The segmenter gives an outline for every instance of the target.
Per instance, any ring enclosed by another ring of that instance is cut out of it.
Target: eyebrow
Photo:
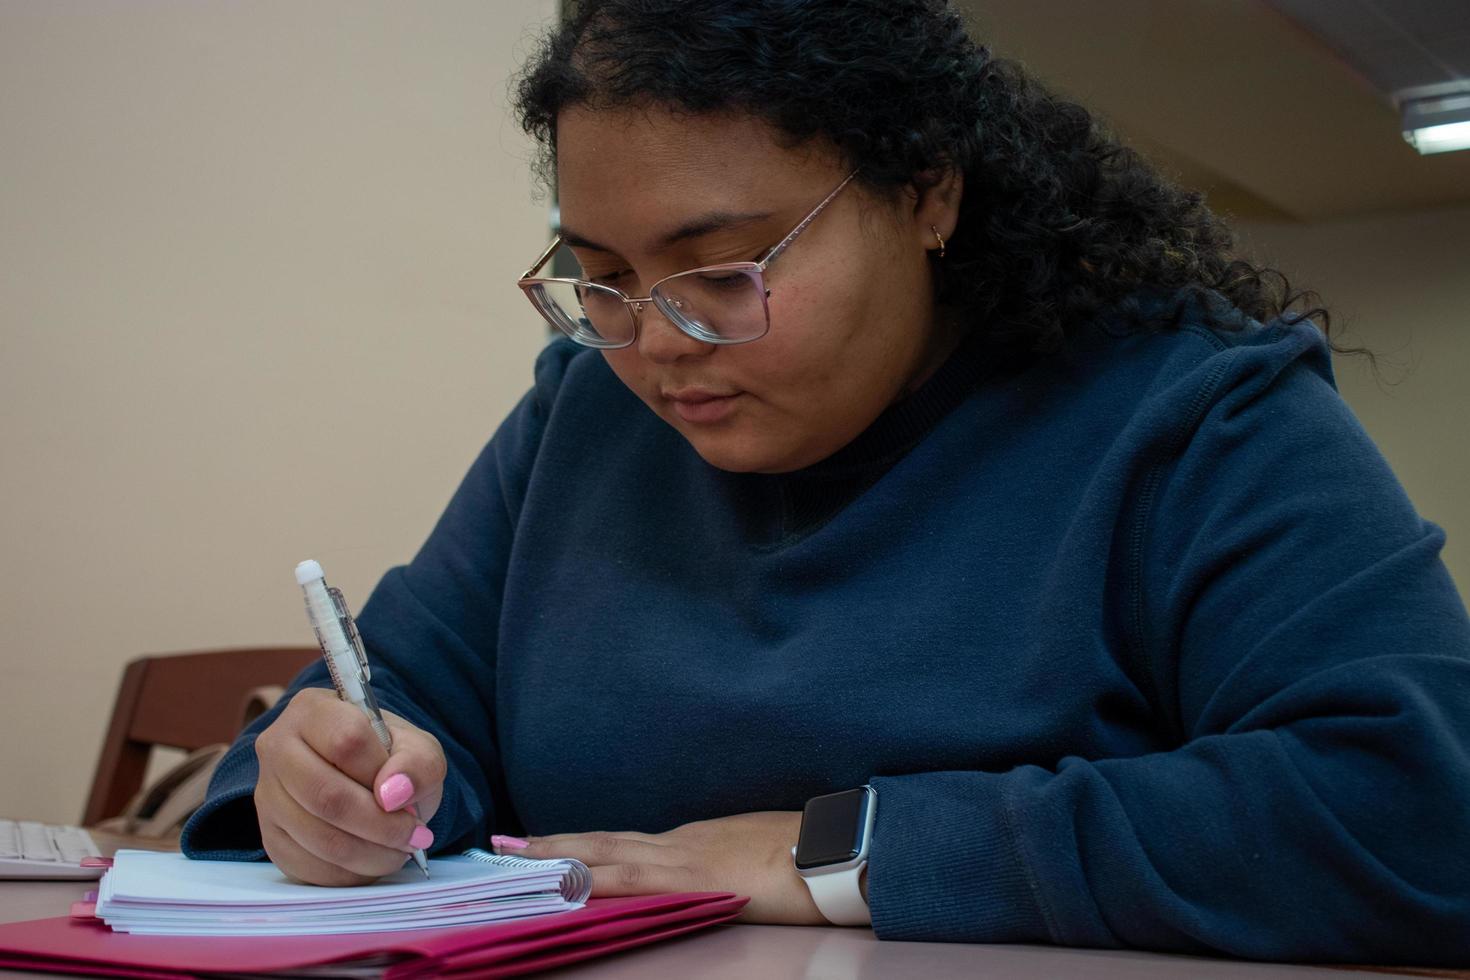
[[[735,212],[713,211],[695,218],[660,238],[655,245],[655,251],[663,250],[684,241],[717,232],[735,228],[770,218],[774,212]],[[615,254],[616,250],[596,243],[563,225],[560,231],[563,242],[571,246]]]

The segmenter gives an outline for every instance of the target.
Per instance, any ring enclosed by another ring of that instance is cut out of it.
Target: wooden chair
[[[156,745],[191,751],[213,743],[229,742],[237,735],[247,695],[258,686],[287,684],[302,668],[321,656],[318,647],[239,649],[139,657],[126,665],[98,762],[82,822],[85,826],[121,812],[142,784],[152,748]]]

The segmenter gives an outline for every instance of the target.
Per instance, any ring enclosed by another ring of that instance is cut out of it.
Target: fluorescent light
[[[1430,154],[1470,149],[1470,93],[1458,93],[1449,95],[1404,101],[1401,106],[1403,117],[1402,129],[1404,138],[1422,154]]]
[[[1470,121],[1449,123],[1426,127],[1410,132],[1405,132],[1405,137],[1422,154],[1428,154],[1470,149]]]

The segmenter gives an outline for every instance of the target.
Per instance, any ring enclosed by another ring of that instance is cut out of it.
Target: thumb
[[[446,768],[445,756],[438,738],[389,712],[384,712],[384,717],[393,738],[393,750],[375,775],[373,782],[374,795],[381,807],[390,812],[415,806],[421,821],[427,822],[437,810],[441,800]]]

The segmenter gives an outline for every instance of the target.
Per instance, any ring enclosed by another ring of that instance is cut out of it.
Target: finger
[[[693,877],[686,869],[652,864],[613,864],[591,868],[592,880],[591,897],[616,897],[694,891]]]
[[[379,741],[366,715],[361,709],[334,698],[317,696],[313,698],[308,712],[298,723],[299,735],[318,755],[362,785],[370,785],[373,776],[389,755]]]
[[[427,821],[437,810],[447,769],[446,759],[441,744],[433,735],[390,713],[385,713],[385,719],[393,737],[393,752],[374,773],[370,780],[381,808],[390,811],[413,807],[423,821]]]
[[[607,832],[594,832],[585,834],[558,835],[531,839],[526,848],[517,850],[503,847],[502,852],[530,858],[573,858],[591,867],[619,865],[638,865],[677,866],[682,852],[655,842],[651,835],[616,834]]]
[[[269,799],[268,818],[299,847],[324,863],[361,877],[373,879],[392,873],[402,867],[408,857],[409,846],[387,846],[374,840],[367,839],[313,814],[294,799],[284,787],[265,785],[256,791]],[[362,804],[380,817],[387,817],[372,804],[363,788],[351,783],[339,773],[335,779],[352,787],[364,796]]]
[[[374,878],[357,874],[324,861],[307,851],[276,823],[262,820],[261,825],[262,841],[268,856],[280,871],[292,879],[306,884],[337,887],[361,885],[371,883]]]
[[[381,878],[383,874],[361,874],[321,858],[309,851],[282,825],[261,823],[260,838],[265,843],[266,853],[273,863],[292,879],[309,884],[323,884],[334,887],[356,886],[360,884],[371,884]]]
[[[619,839],[651,844],[657,846],[666,846],[668,842],[668,834],[650,834],[633,831],[606,832],[596,831],[590,832],[547,835],[526,838],[526,839],[551,845],[559,845],[565,842],[572,842],[594,837],[608,836]]]
[[[403,853],[412,849],[415,841],[432,836],[409,811],[388,813],[381,808],[369,790],[317,755],[307,743],[297,740],[277,745],[269,774],[262,772],[262,779],[273,778],[281,791],[281,798],[270,797],[271,805],[283,809],[270,815],[287,828],[294,828],[293,817],[298,810],[352,837]]]

